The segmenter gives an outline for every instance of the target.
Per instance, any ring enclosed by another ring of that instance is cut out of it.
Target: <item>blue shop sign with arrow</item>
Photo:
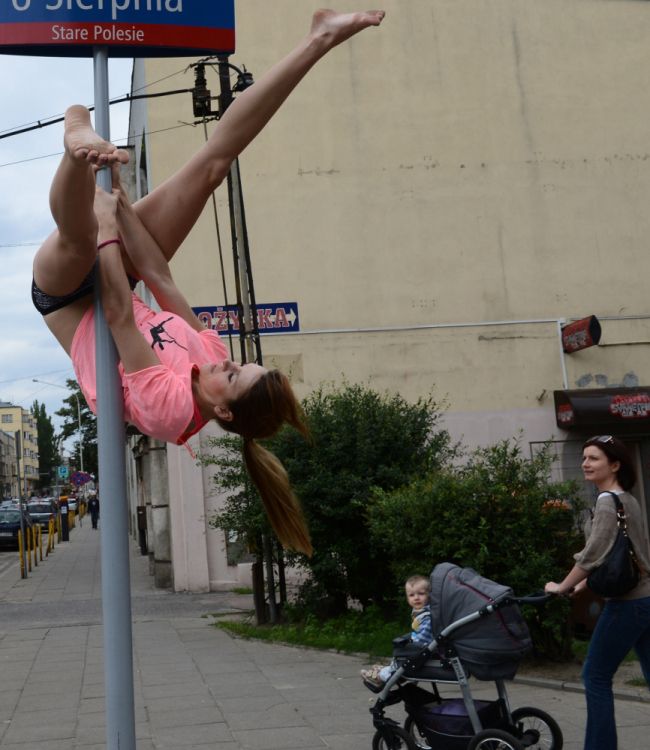
[[[291,333],[300,331],[300,325],[297,302],[287,302],[283,303],[256,304],[257,322],[259,333],[265,334]],[[232,305],[226,306],[212,306],[192,307],[193,311],[202,322],[209,328],[215,330],[221,335],[227,335],[231,333],[240,333],[238,306]]]

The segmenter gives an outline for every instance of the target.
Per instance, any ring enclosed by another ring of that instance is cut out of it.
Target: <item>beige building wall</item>
[[[648,310],[644,285],[631,283],[646,267],[645,245],[650,234],[648,147],[650,95],[646,85],[648,14],[644,5],[614,0],[443,2],[413,0],[408,4],[389,2],[384,27],[368,31],[321,62],[240,161],[258,301],[298,300],[303,331],[399,328],[494,321],[553,320],[596,314],[604,321],[604,342],[615,346],[575,355],[567,361],[569,384],[601,373],[613,384],[632,374],[643,382],[648,365]],[[451,410],[535,406],[541,391],[563,386],[555,328],[551,323],[500,327],[488,332],[472,327],[396,331],[393,335],[341,334],[263,339],[266,354],[301,354],[307,387],[319,380],[346,377],[398,388],[411,398],[432,387],[448,398]],[[299,38],[306,25],[304,3],[278,0],[270,16],[268,3],[250,0],[237,3],[238,52],[232,59],[259,75]],[[190,95],[149,102],[149,173],[152,186],[159,183],[202,143],[202,127],[167,129],[192,118]],[[194,305],[222,303],[213,215],[207,210],[173,270]],[[148,61],[147,81],[158,80],[184,67],[186,60]],[[162,81],[148,91],[193,84],[189,73]],[[224,189],[219,192],[223,238],[227,239]],[[633,322],[605,320],[623,315],[639,318]],[[218,79],[212,74],[208,84],[217,95]],[[493,369],[504,379],[496,393]]]
[[[2,499],[14,497],[18,497],[18,484],[16,472],[16,451],[14,434],[0,430],[0,472],[1,494]]]
[[[411,400],[430,393],[446,405],[446,422],[453,435],[473,446],[519,434],[528,442],[567,437],[555,424],[552,391],[567,388],[646,385],[650,377],[650,318],[647,294],[650,181],[650,91],[647,80],[650,15],[647,4],[607,0],[388,0],[383,28],[369,30],[323,59],[240,160],[257,302],[298,301],[301,333],[263,337],[264,358],[290,371],[301,396],[323,381],[364,383],[399,392]],[[297,0],[239,0],[236,5],[238,50],[231,61],[259,76],[298,40],[308,26],[306,6]],[[149,187],[159,184],[203,143],[203,126],[194,127],[190,95],[150,100],[146,107],[146,156]],[[209,206],[172,266],[174,274],[193,306],[223,304],[213,209]],[[600,347],[562,357],[557,323],[593,314],[599,317],[604,333]],[[149,93],[194,86],[189,59],[150,60],[141,69]],[[227,267],[231,268],[225,187],[215,194]],[[218,95],[218,77],[208,70],[208,86]]]
[[[12,435],[20,431],[21,449],[19,459],[19,474],[20,488],[16,483],[16,479],[12,484],[12,489],[18,489],[19,493],[26,493],[28,498],[38,485],[39,477],[38,434],[36,420],[32,412],[10,403],[0,403],[0,417],[2,429]],[[15,471],[15,458],[13,466]]]

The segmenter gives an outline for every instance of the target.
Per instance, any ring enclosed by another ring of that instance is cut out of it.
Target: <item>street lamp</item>
[[[80,401],[78,395],[74,392],[71,393],[75,397],[77,405],[78,426],[79,438],[80,464],[81,473],[84,471],[83,460],[83,436],[81,422]],[[61,385],[48,382],[33,378],[33,382],[60,388],[68,391],[69,389]]]

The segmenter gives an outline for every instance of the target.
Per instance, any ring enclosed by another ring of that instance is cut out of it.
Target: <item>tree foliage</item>
[[[250,548],[254,547],[259,537],[263,534],[273,535],[265,514],[258,494],[244,467],[241,449],[241,438],[229,435],[218,438],[210,438],[208,442],[213,451],[200,456],[200,460],[205,465],[214,465],[217,469],[213,480],[216,488],[228,496],[223,510],[210,518],[210,524],[225,531],[230,534],[234,534]]]
[[[31,410],[37,425],[38,437],[37,441],[39,457],[39,488],[44,488],[53,483],[55,468],[59,461],[58,445],[54,427],[50,416],[47,415],[45,405],[35,400]]]
[[[72,437],[76,438],[74,445],[73,461],[77,468],[81,468],[79,437],[79,414],[80,416],[83,445],[83,463],[85,471],[96,475],[98,470],[97,441],[97,421],[95,416],[89,408],[76,380],[72,379],[66,379],[66,386],[72,394],[64,399],[64,406],[54,413],[64,419],[60,434],[62,440]]]

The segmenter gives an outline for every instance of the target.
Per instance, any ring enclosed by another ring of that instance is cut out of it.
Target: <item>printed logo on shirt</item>
[[[187,351],[187,348],[181,344],[165,330],[165,324],[174,318],[170,317],[155,326],[150,326],[150,331],[152,340],[151,347],[153,350],[157,345],[160,350],[164,350],[164,344],[173,344]]]

